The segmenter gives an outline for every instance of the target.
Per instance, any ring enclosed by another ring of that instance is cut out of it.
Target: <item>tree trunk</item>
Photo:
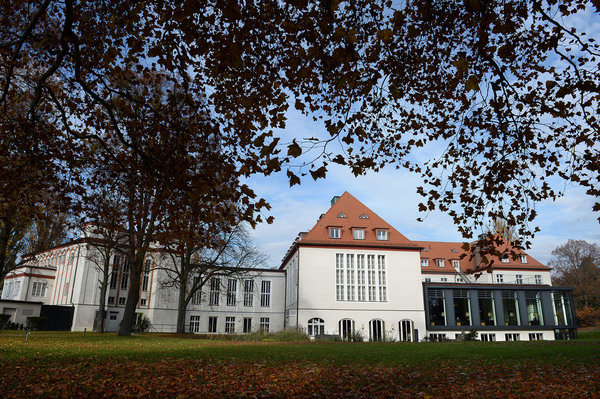
[[[185,320],[187,304],[186,298],[187,284],[187,280],[181,282],[179,289],[178,311],[177,322],[177,333],[181,334],[185,333]]]
[[[121,322],[118,334],[120,336],[130,336],[135,320],[137,306],[140,295],[140,289],[141,273],[143,261],[143,256],[140,260],[136,260],[134,264],[131,265],[130,274],[130,283],[123,318]]]

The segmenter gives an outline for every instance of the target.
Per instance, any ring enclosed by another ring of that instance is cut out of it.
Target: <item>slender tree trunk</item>
[[[186,298],[187,290],[187,279],[184,280],[186,281],[182,280],[179,289],[178,311],[177,322],[177,333],[181,334],[185,333],[185,320],[187,304]]]
[[[130,336],[135,320],[137,306],[140,295],[140,286],[142,266],[144,257],[138,256],[131,266],[130,273],[130,283],[123,317],[118,334],[120,336]]]

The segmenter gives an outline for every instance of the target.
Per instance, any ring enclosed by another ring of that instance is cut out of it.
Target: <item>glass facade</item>
[[[529,292],[529,290],[526,294],[526,302],[528,321],[529,325],[543,325],[543,314],[541,301],[539,292]]]
[[[553,292],[552,296],[555,324],[558,325],[573,325],[574,321],[572,311],[571,297],[569,293],[563,292]]]
[[[520,325],[520,320],[518,303],[517,294],[515,291],[502,291],[502,300],[504,316],[504,321],[506,326],[516,326]]]
[[[456,321],[456,326],[468,326],[472,325],[471,319],[471,315],[470,302],[467,290],[454,290],[453,294],[454,298],[454,310]]]
[[[445,306],[444,299],[444,291],[440,289],[432,289],[428,291],[428,300],[429,322],[430,326],[445,326],[446,324]]]
[[[479,312],[480,318],[480,322],[482,326],[496,326],[496,315],[494,303],[493,292],[490,290],[483,290],[478,292]]]

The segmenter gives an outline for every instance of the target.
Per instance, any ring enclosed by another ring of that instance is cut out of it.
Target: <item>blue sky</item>
[[[319,216],[329,208],[331,197],[348,191],[410,239],[440,241],[463,241],[448,215],[438,212],[429,214],[423,222],[418,222],[416,218],[425,216],[418,212],[419,196],[416,192],[416,187],[421,185],[419,177],[407,171],[387,168],[378,173],[371,172],[365,176],[355,177],[344,167],[330,164],[327,178],[315,182],[309,177],[303,178],[301,185],[290,188],[285,172],[267,177],[252,177],[248,182],[258,195],[266,199],[273,206],[269,214],[275,217],[275,223],[259,225],[253,233],[256,242],[270,257],[269,266],[276,268],[299,231],[308,231],[316,222]],[[549,200],[536,205],[538,216],[532,227],[538,225],[541,230],[534,238],[529,253],[543,263],[547,263],[554,248],[570,239],[582,239],[600,243],[600,225],[597,219],[600,214],[592,212],[594,200],[578,187],[565,187],[566,194],[555,202]],[[324,131],[323,126],[291,110],[286,129],[280,132],[283,141],[296,137],[323,137]],[[575,26],[579,32],[585,32],[590,37],[598,37],[600,33],[600,20],[590,5],[585,12],[574,14],[562,22]],[[417,158],[422,154],[414,154]]]
[[[449,216],[440,212],[429,213],[422,223],[417,218],[426,216],[418,212],[418,204],[421,198],[416,191],[416,187],[422,184],[419,176],[402,169],[386,168],[379,172],[370,172],[364,176],[354,177],[346,167],[330,164],[327,178],[315,181],[309,176],[304,177],[300,186],[290,187],[284,172],[265,177],[252,177],[247,182],[258,195],[266,199],[273,208],[268,214],[276,217],[273,225],[261,224],[252,232],[255,242],[270,258],[268,267],[278,267],[282,258],[299,232],[311,229],[320,215],[329,209],[331,197],[348,191],[411,240],[452,241],[464,241]],[[577,187],[566,187],[566,195],[555,202],[548,200],[537,205],[538,216],[532,227],[536,225],[542,230],[534,237],[529,253],[543,263],[547,263],[554,248],[570,239],[582,239],[600,243],[600,225],[597,219],[600,214],[592,212],[593,200]],[[322,126],[292,111],[285,132],[281,132],[283,137],[306,137],[322,135]]]

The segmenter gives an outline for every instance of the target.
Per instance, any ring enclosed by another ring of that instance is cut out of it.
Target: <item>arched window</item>
[[[343,319],[339,321],[339,334],[342,339],[342,340],[347,341],[351,340],[353,335],[354,335],[355,327],[354,321],[350,319]]]
[[[370,341],[384,341],[385,337],[385,332],[384,323],[383,321],[378,319],[374,319],[369,322]]]
[[[406,320],[401,320],[399,324],[400,338],[401,341],[412,342],[414,341],[413,332],[414,328],[414,324],[412,320],[404,319]]]
[[[323,335],[324,333],[324,320],[320,318],[313,318],[308,321],[308,335],[312,336],[319,335]]]

